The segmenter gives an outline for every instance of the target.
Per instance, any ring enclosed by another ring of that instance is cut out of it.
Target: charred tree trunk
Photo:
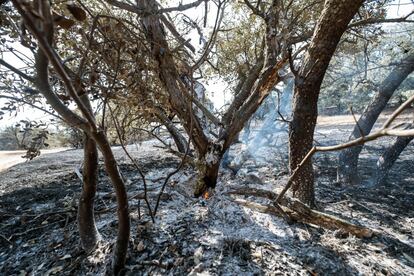
[[[387,77],[380,86],[378,92],[372,101],[365,110],[359,119],[353,130],[352,134],[350,135],[349,140],[359,138],[363,135],[365,136],[369,134],[383,109],[385,108],[388,102],[396,90],[400,85],[414,69],[414,53],[406,57]],[[361,151],[362,151],[363,145],[359,145],[354,147],[343,150],[339,156],[338,172],[337,177],[338,181],[342,183],[353,184],[359,184],[359,179],[357,170],[358,168],[358,158]]]
[[[169,48],[165,31],[160,19],[160,15],[157,15],[158,7],[156,2],[147,0],[137,0],[137,6],[139,9],[148,11],[150,12],[141,18],[141,22],[144,28],[146,37],[151,43],[151,51],[154,58],[158,65],[159,77],[163,85],[168,92],[171,106],[180,119],[187,133],[192,133],[191,138],[194,145],[200,152],[204,153],[208,144],[208,140],[199,121],[191,108],[192,102],[183,92],[185,85],[182,81],[175,62],[174,57]]]
[[[185,153],[187,148],[187,143],[184,137],[180,132],[172,123],[173,122],[168,122],[170,123],[164,124],[174,141],[176,145],[179,152],[181,153]]]
[[[91,139],[85,132],[84,137],[84,155],[83,178],[83,185],[78,207],[78,213],[77,218],[78,222],[78,226],[82,247],[87,252],[92,251],[101,237],[95,225],[94,210],[94,201],[97,187],[98,177],[98,153],[95,141]]]
[[[218,175],[219,170],[221,161],[225,151],[220,144],[209,144],[207,152],[205,155],[199,157],[197,165],[198,169],[198,179],[194,191],[194,196],[197,197],[201,196],[207,191],[216,187]]]
[[[118,208],[117,210],[118,220],[118,232],[116,244],[114,251],[113,268],[113,272],[116,276],[124,267],[128,248],[128,244],[130,233],[130,223],[128,207],[128,199],[126,190],[123,179],[119,170],[109,142],[103,131],[95,133],[92,133],[94,139],[99,147],[104,159],[105,167],[109,177],[115,190]]]
[[[374,182],[375,185],[380,185],[384,183],[387,177],[389,172],[393,165],[407,145],[412,141],[414,137],[413,136],[409,137],[397,137],[392,145],[388,148],[386,150],[380,157],[377,162],[375,175]]]
[[[349,23],[364,1],[360,0],[354,1],[336,0],[325,1],[324,8],[316,26],[315,31],[301,67],[295,79],[295,89],[292,110],[292,119],[289,131],[289,164],[291,172],[295,170],[299,164],[313,146],[313,138],[317,115],[317,103],[322,82],[330,61],[334,53],[342,35],[345,31]],[[311,160],[302,167],[293,182],[293,194],[303,202],[311,206],[314,205],[314,174]]]
[[[311,96],[315,90],[308,90],[296,87],[294,94],[293,111],[292,118],[289,129],[289,164],[291,172],[293,172],[301,162],[305,156],[311,149],[313,145],[313,135],[317,117],[317,95]],[[314,206],[314,173],[311,159],[304,164],[293,183],[293,196],[300,199],[303,202],[311,206]]]

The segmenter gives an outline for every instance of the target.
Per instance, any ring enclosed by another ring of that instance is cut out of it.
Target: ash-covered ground
[[[138,196],[142,191],[143,183],[138,173],[120,148],[114,148],[129,193],[132,228],[126,275],[238,275],[414,275],[414,178],[414,146],[407,147],[393,169],[386,185],[374,188],[370,182],[376,160],[384,147],[389,145],[390,139],[382,139],[369,144],[361,154],[360,171],[364,180],[363,185],[346,187],[336,184],[336,153],[318,154],[315,159],[317,201],[319,209],[376,230],[380,233],[369,239],[360,239],[333,231],[299,223],[289,224],[279,217],[261,213],[239,206],[227,192],[235,188],[248,187],[279,191],[287,181],[287,146],[285,134],[281,132],[277,138],[278,146],[264,144],[245,160],[236,175],[226,169],[221,170],[217,188],[209,199],[198,199],[191,197],[196,175],[192,168],[185,167],[169,181],[154,224],[150,219],[144,203]],[[75,171],[82,166],[82,150],[68,150],[63,152],[42,156],[30,162],[19,164],[0,173],[0,275],[103,275],[111,262],[112,248],[117,231],[116,208],[113,190],[101,165],[99,186],[96,201],[96,215],[98,227],[104,240],[93,254],[88,256],[81,250],[76,225],[76,207],[81,187],[80,180]],[[155,205],[156,196],[167,174],[175,169],[180,162],[178,158],[159,148],[160,144],[152,140],[128,148],[144,171],[148,182],[151,203]],[[324,122],[318,126],[316,141],[322,144],[332,144],[345,140],[352,126],[352,120],[346,124]],[[230,152],[230,158],[239,157],[248,150],[246,145],[236,144]],[[266,203],[264,199],[241,197],[246,200]]]

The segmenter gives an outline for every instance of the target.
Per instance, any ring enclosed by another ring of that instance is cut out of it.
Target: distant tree
[[[402,60],[398,62],[396,66],[380,85],[376,94],[372,101],[366,108],[357,122],[349,139],[350,140],[368,135],[381,113],[384,109],[396,90],[414,69],[414,53],[408,53]],[[354,184],[359,183],[358,168],[358,158],[361,151],[362,151],[363,145],[359,145],[342,151],[339,156],[338,173],[338,181],[348,184]]]
[[[21,147],[21,141],[18,137],[18,133],[19,131],[17,127],[13,126],[6,126],[0,133],[0,150],[12,150],[23,149],[23,147]]]
[[[414,136],[409,136],[405,137],[396,137],[391,145],[385,149],[382,155],[378,159],[376,165],[376,169],[374,173],[373,181],[374,185],[379,185],[384,184],[388,176],[388,174],[392,167],[399,157],[403,151],[414,138]]]

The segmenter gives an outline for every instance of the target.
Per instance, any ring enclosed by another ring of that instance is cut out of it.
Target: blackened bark
[[[316,26],[315,31],[301,67],[295,80],[295,88],[293,101],[292,118],[289,131],[289,163],[291,172],[295,170],[300,163],[313,146],[313,138],[317,115],[317,103],[322,82],[330,61],[334,53],[342,35],[345,31],[349,23],[364,1],[360,0],[354,1],[336,0],[325,0],[324,8]],[[293,195],[310,206],[314,205],[314,174],[311,160],[306,162],[293,181]]]
[[[128,199],[126,190],[123,179],[118,168],[117,164],[110,145],[105,134],[101,131],[96,133],[91,133],[98,146],[103,156],[106,170],[107,173],[115,190],[118,208],[117,210],[118,220],[118,232],[116,244],[114,251],[113,268],[113,272],[116,276],[124,267],[128,248],[128,244],[130,232],[130,223],[128,207]]]
[[[98,179],[98,153],[95,141],[91,139],[85,132],[84,137],[84,155],[83,178],[83,185],[78,207],[78,216],[77,214],[78,226],[82,247],[87,252],[93,251],[97,243],[101,238],[95,224],[94,213],[94,200],[96,192]]]
[[[385,151],[379,158],[376,165],[376,170],[374,180],[374,185],[380,185],[384,183],[387,177],[389,172],[393,165],[407,145],[412,141],[414,137],[397,137],[392,145],[388,148]]]
[[[198,171],[198,178],[195,189],[194,190],[194,196],[197,197],[202,196],[209,189],[213,189],[216,187],[219,169],[220,167],[220,162],[217,162],[217,163],[206,165],[204,163],[204,167]]]
[[[213,189],[216,187],[218,175],[219,170],[221,161],[224,154],[221,144],[209,144],[207,154],[198,158],[198,165],[197,163],[198,171],[198,179],[194,191],[194,196],[198,197],[204,194],[209,189]]]
[[[414,52],[406,57],[400,62],[380,85],[378,92],[372,101],[367,107],[359,119],[353,130],[352,134],[350,135],[349,140],[353,140],[369,134],[383,109],[385,108],[388,102],[396,90],[414,69]],[[358,173],[358,157],[363,148],[363,145],[359,145],[343,150],[339,156],[337,181],[346,184],[358,184],[359,180]]]

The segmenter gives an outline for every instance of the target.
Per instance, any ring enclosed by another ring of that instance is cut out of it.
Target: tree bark
[[[294,220],[311,225],[317,225],[327,229],[344,231],[346,233],[351,234],[359,238],[371,238],[375,233],[373,230],[350,222],[335,216],[328,214],[316,211],[308,207],[308,206],[297,200],[291,200],[289,207],[281,206],[281,210],[271,205],[265,205],[247,201],[245,200],[237,199],[234,201],[238,204],[259,212],[279,216],[283,218],[287,215]]]
[[[159,73],[159,77],[168,93],[170,104],[180,119],[187,133],[191,133],[193,134],[191,138],[194,145],[201,154],[201,155],[205,155],[208,144],[208,140],[199,121],[193,112],[191,112],[192,101],[185,96],[181,90],[186,89],[185,85],[182,81],[175,62],[173,55],[169,48],[165,31],[161,23],[160,18],[157,14],[159,8],[154,1],[144,0],[137,0],[137,9],[149,11],[148,15],[143,16],[141,20],[142,24],[144,27],[146,37],[151,43],[151,51],[154,58],[158,64]]]
[[[89,137],[85,132],[84,135],[84,155],[83,178],[82,190],[79,202],[77,219],[79,232],[82,246],[85,251],[89,252],[93,250],[101,238],[96,226],[94,216],[94,201],[97,187],[98,177],[98,153],[95,141]]]
[[[123,179],[118,168],[117,163],[114,156],[109,142],[103,131],[92,133],[93,140],[94,139],[99,147],[104,159],[105,167],[109,177],[115,190],[118,209],[117,208],[118,222],[118,232],[116,244],[114,251],[112,270],[116,276],[124,267],[128,248],[128,244],[130,233],[130,223],[128,207],[128,199],[126,190]]]
[[[220,166],[221,161],[224,154],[223,150],[221,145],[209,144],[207,153],[203,156],[199,156],[198,161],[197,159],[198,179],[194,191],[194,196],[198,197],[204,194],[209,189],[213,189],[216,187],[218,174]]]
[[[283,198],[281,205],[275,204],[278,197],[278,194],[268,190],[249,188],[240,188],[238,189],[230,191],[226,193],[230,195],[251,196],[268,199],[274,203],[271,205],[264,205],[240,199],[234,199],[235,202],[241,205],[260,212],[279,216],[286,219],[290,220],[298,221],[312,225],[317,225],[328,229],[345,231],[346,232],[361,238],[371,238],[375,233],[373,230],[347,221],[336,216],[316,211],[296,199],[292,199],[287,197]]]
[[[376,165],[376,170],[374,180],[374,185],[379,185],[384,184],[389,172],[393,165],[407,145],[412,141],[414,137],[412,136],[410,137],[397,137],[392,145],[385,150],[385,151],[379,158]]]
[[[291,172],[293,172],[313,146],[313,138],[317,115],[317,103],[322,82],[330,61],[334,53],[342,35],[345,31],[349,23],[364,1],[360,0],[354,1],[336,0],[327,0],[314,32],[311,42],[305,56],[304,61],[295,79],[295,87],[293,99],[292,119],[289,131],[289,163]],[[314,174],[311,160],[305,163],[303,167],[293,182],[293,195],[310,206],[314,206]]]
[[[407,56],[400,62],[380,85],[378,92],[372,101],[367,107],[359,119],[353,130],[352,134],[350,135],[349,140],[353,140],[369,134],[383,109],[385,108],[389,100],[400,85],[414,69],[414,53]],[[358,157],[363,148],[363,145],[359,145],[344,150],[339,154],[337,181],[346,184],[359,184],[358,169]]]
[[[181,153],[185,153],[187,148],[187,143],[184,137],[177,128],[160,107],[156,107],[155,110],[155,114],[157,117],[161,122],[167,129],[174,141],[176,145],[179,152]]]

